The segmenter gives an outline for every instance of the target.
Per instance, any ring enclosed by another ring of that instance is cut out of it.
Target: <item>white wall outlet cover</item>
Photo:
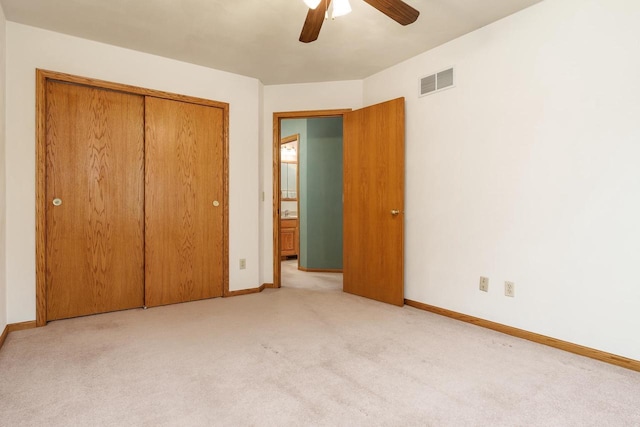
[[[515,295],[515,286],[514,282],[506,281],[505,282],[505,296],[512,297],[516,296]]]
[[[487,277],[481,276],[480,278],[479,287],[480,291],[487,292],[488,292],[489,283],[489,279]]]

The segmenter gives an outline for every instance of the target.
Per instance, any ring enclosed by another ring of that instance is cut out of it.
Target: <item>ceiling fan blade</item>
[[[401,0],[364,0],[364,1],[389,17],[402,25],[407,25],[416,21],[420,13],[420,12]]]
[[[325,17],[325,13],[327,10],[331,0],[322,0],[316,9],[309,9],[307,16],[300,35],[299,41],[306,43],[314,41],[317,39]]]

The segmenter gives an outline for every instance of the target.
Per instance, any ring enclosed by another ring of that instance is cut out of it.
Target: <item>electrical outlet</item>
[[[514,282],[506,281],[505,282],[505,296],[512,297],[516,296],[515,295],[515,286]]]
[[[480,279],[479,286],[479,290],[484,292],[488,292],[489,284],[489,279],[486,277],[481,276]]]
[[[246,259],[240,259],[239,262],[239,267],[241,270],[246,269]]]

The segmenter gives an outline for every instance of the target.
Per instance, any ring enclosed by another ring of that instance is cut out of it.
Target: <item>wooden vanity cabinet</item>
[[[281,236],[280,240],[281,246],[281,257],[285,258],[289,256],[298,256],[298,219],[281,219]]]

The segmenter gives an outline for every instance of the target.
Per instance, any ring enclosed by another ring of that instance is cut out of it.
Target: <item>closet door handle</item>
[[[60,206],[62,204],[62,200],[59,198],[54,198],[52,202],[53,205],[56,206]]]
[[[214,207],[218,207],[220,205],[219,201],[215,200],[214,202],[213,200],[213,205]]]

